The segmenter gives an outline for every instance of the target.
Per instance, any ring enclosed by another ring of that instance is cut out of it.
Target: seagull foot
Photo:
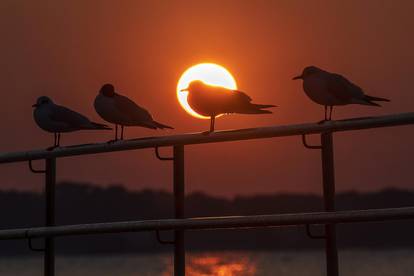
[[[323,119],[325,120],[318,121],[317,124],[323,124],[330,121],[331,120]]]
[[[215,131],[209,131],[211,130],[200,133],[203,135],[209,135]]]
[[[120,140],[118,139],[112,139],[114,140],[110,140],[106,143],[110,144],[113,144],[118,141]]]

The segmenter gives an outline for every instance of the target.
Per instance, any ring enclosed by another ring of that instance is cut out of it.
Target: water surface
[[[187,253],[187,275],[192,276],[212,275],[226,276],[279,275],[277,276],[304,275],[313,276],[325,275],[325,266],[324,251],[286,251],[280,252],[258,251],[229,251],[223,252]],[[167,253],[158,253],[160,254],[136,255],[99,256],[58,256],[56,262],[56,275],[61,276],[98,276],[121,275],[125,276],[140,275],[159,275],[163,276],[172,275],[172,255]],[[342,250],[340,254],[340,269],[341,275],[364,276],[370,275],[383,276],[412,276],[414,272],[414,250]],[[42,276],[42,257],[0,258],[0,276],[14,275],[25,276]]]

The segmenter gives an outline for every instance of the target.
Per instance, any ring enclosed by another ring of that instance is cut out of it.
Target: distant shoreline
[[[149,190],[130,191],[120,186],[113,186],[105,188],[83,183],[64,182],[57,186],[56,197],[56,220],[58,225],[133,220],[173,218],[173,198],[170,192]],[[225,251],[256,250],[267,251],[296,249],[297,250],[313,250],[323,247],[323,241],[309,239],[306,234],[305,227],[292,227],[240,230],[186,231],[186,245],[189,250],[200,251]],[[241,196],[230,199],[210,196],[202,193],[192,193],[186,196],[186,217],[268,214],[322,211],[323,201],[320,196],[304,194],[280,194]],[[57,253],[66,255],[81,254],[95,255],[120,254],[145,254],[162,252],[172,247],[159,245],[153,232],[114,234],[56,238]],[[414,249],[414,221],[396,221],[392,222],[344,224],[338,226],[338,244],[340,248],[383,249]],[[42,194],[31,192],[0,191],[1,229],[43,226],[44,200]],[[414,191],[391,189],[368,193],[345,192],[337,194],[337,210],[382,208],[414,206]],[[0,241],[0,256],[23,255],[32,254],[27,247],[27,241]],[[171,239],[171,232],[161,232],[163,239]],[[319,226],[312,226],[312,232],[320,233],[323,229]],[[35,246],[42,244],[41,239],[34,239]]]

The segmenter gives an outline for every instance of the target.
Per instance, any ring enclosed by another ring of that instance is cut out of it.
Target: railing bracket
[[[311,226],[310,224],[306,224],[306,232],[309,237],[309,238],[314,239],[326,239],[326,235],[316,235],[312,233],[310,228]]]
[[[159,148],[158,146],[155,147],[155,152],[156,156],[159,160],[166,161],[170,161],[175,159],[172,157],[163,157],[160,155]]]
[[[32,239],[30,236],[29,238],[28,231],[26,231],[26,234],[25,234],[28,241],[28,246],[31,251],[40,252],[44,252],[45,250],[45,248],[35,248],[32,243]]]
[[[322,146],[320,145],[309,145],[306,140],[306,135],[304,134],[300,135],[302,136],[302,142],[305,148],[312,149],[322,149]]]
[[[175,241],[170,241],[162,240],[160,233],[160,231],[158,230],[154,231],[156,232],[156,236],[157,240],[160,244],[175,244]]]
[[[29,168],[32,173],[40,174],[41,173],[46,173],[46,170],[39,170],[34,168],[32,162],[34,160],[30,160],[28,161],[29,165]]]

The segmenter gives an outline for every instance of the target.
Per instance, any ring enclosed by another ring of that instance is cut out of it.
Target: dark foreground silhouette
[[[119,186],[101,188],[87,184],[63,183],[57,186],[56,198],[57,204],[57,224],[72,224],[132,220],[169,218],[173,217],[173,198],[170,193],[163,191],[144,190],[136,192],[126,190]],[[241,230],[197,231],[189,231],[186,235],[187,248],[197,250],[218,250],[231,249],[268,250],[322,248],[324,241],[308,239],[304,227],[293,227]],[[230,199],[214,197],[201,193],[191,193],[186,199],[186,217],[201,216],[244,215],[318,211],[322,211],[322,198],[316,195],[288,194],[260,195]],[[108,234],[57,238],[57,252],[66,254],[105,253],[145,253],[173,249],[168,245],[158,245],[154,231],[140,233]],[[363,223],[342,225],[338,226],[339,247],[357,247],[382,248],[405,247],[414,248],[414,221],[395,221],[387,223]],[[26,192],[0,191],[0,228],[4,229],[21,227],[42,226],[43,222],[44,203],[42,194]],[[414,191],[388,189],[378,192],[361,194],[352,192],[337,194],[337,210],[414,206]],[[28,249],[26,240],[16,240],[14,241],[0,241],[0,254],[4,256],[20,254],[39,254]],[[161,232],[162,239],[171,239],[171,232]],[[32,241],[36,247],[41,247],[41,239]],[[313,231],[318,234],[322,229],[315,225]]]

